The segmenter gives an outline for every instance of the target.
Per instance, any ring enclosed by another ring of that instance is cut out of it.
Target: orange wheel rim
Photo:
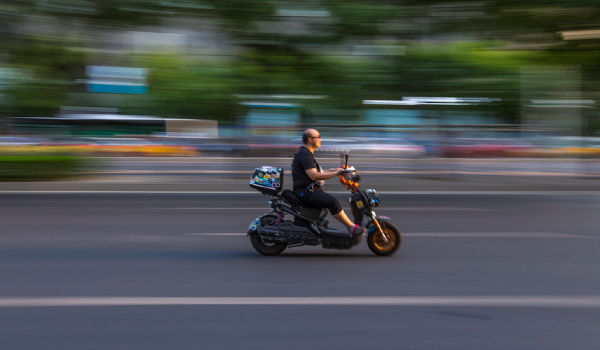
[[[378,250],[383,251],[387,251],[391,250],[395,247],[396,243],[396,236],[386,229],[383,230],[383,231],[388,241],[387,244],[383,239],[380,233],[373,235],[373,243]]]

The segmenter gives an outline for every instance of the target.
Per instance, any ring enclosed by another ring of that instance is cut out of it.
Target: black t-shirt
[[[309,149],[303,146],[300,146],[293,160],[292,165],[293,187],[294,192],[306,189],[313,182],[307,174],[306,170],[313,168],[319,169],[318,164],[314,158],[313,154],[309,150]]]

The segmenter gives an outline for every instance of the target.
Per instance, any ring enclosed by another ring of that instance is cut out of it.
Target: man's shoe
[[[348,231],[354,236],[358,236],[364,233],[365,231],[365,227],[355,224],[353,227],[348,227]]]

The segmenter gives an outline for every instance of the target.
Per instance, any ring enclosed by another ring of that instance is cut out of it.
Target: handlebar
[[[339,170],[338,176],[341,184],[352,192],[356,192],[359,185],[358,182],[362,178],[356,173],[356,169],[352,166],[348,168],[348,157],[349,157],[348,153],[345,153],[342,158],[342,162],[346,163],[342,165],[343,170]]]
[[[356,174],[356,169],[353,167],[348,167],[339,171],[339,179],[342,185],[352,191],[356,191],[359,185],[358,183],[361,179],[360,175]]]
[[[350,167],[349,167],[340,171],[339,174],[348,174],[356,172],[356,169],[352,166]]]

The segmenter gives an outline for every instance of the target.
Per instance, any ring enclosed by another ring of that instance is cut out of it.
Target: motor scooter
[[[377,216],[373,209],[380,206],[381,200],[374,189],[358,190],[360,178],[356,169],[348,166],[348,154],[345,154],[345,162],[338,176],[340,183],[350,191],[349,201],[354,218],[354,222],[365,227],[367,231],[361,235],[353,235],[348,232],[343,232],[329,227],[329,222],[325,218],[328,210],[321,208],[314,208],[306,206],[296,194],[288,189],[281,191],[283,187],[284,169],[270,166],[264,166],[256,168],[250,180],[250,186],[270,198],[268,203],[271,210],[267,213],[256,218],[249,226],[247,233],[254,249],[262,255],[273,256],[280,254],[287,248],[309,245],[316,246],[320,245],[326,249],[350,249],[359,244],[365,234],[369,249],[377,255],[386,256],[394,254],[401,247],[401,235],[399,230],[387,216]]]

